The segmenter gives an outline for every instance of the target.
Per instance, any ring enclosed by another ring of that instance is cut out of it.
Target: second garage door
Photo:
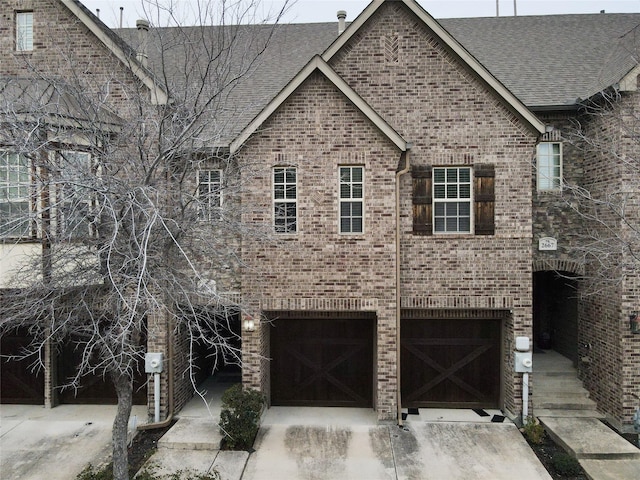
[[[373,403],[374,327],[375,320],[371,318],[333,318],[311,319],[281,318],[273,321],[271,329],[271,399],[273,405],[310,406],[340,406],[371,407]]]
[[[401,379],[403,407],[494,408],[499,406],[500,394],[500,369],[501,321],[497,319],[452,319],[403,319],[401,334],[401,352],[402,372]]]

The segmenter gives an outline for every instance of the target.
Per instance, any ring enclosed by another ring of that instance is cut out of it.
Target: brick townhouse
[[[620,118],[630,118],[638,107],[637,82],[638,68],[633,59],[633,36],[640,14],[610,14],[435,20],[414,0],[375,0],[347,26],[343,14],[335,24],[282,25],[273,30],[270,42],[252,71],[229,98],[229,111],[210,114],[229,126],[216,141],[202,147],[213,157],[233,158],[246,177],[240,199],[243,224],[269,230],[267,235],[243,237],[239,265],[232,278],[217,278],[220,294],[235,298],[241,311],[232,327],[242,339],[242,382],[265,392],[270,405],[355,406],[375,409],[380,421],[397,421],[410,407],[498,408],[514,418],[536,411],[535,401],[523,398],[523,373],[515,369],[516,338],[527,337],[534,352],[557,352],[570,360],[601,415],[622,429],[630,427],[639,392],[640,335],[632,334],[630,320],[639,309],[637,262],[633,269],[633,248],[616,250],[616,264],[625,266],[616,281],[600,287],[592,280],[599,272],[582,249],[584,237],[599,231],[596,223],[575,211],[575,184],[598,196],[629,191],[628,224],[610,217],[616,232],[636,243],[632,231],[638,224],[636,143]],[[98,87],[107,77],[142,83],[150,91],[149,102],[163,103],[163,90],[151,77],[161,53],[179,65],[179,47],[160,53],[158,38],[169,38],[172,29],[152,28],[143,41],[133,29],[110,30],[76,1],[2,2],[2,78],[25,77],[34,70],[19,70],[17,33],[25,13],[32,15],[33,41],[29,55],[44,68],[56,63],[54,42],[74,34],[77,56],[100,57],[100,70],[91,72]],[[189,380],[177,374],[175,366],[163,372],[163,382],[173,375],[174,389],[162,391],[163,415],[171,403],[177,410],[190,393]],[[149,350],[175,354],[171,362],[181,365],[181,339],[166,333],[150,340]],[[53,404],[56,375],[46,369],[30,398]],[[0,255],[5,288],[16,238],[5,238]],[[126,115],[125,96],[113,92],[111,111]],[[536,354],[527,385],[531,394],[537,387]],[[194,183],[212,182],[209,173],[193,172]],[[589,138],[605,139],[607,148],[589,148]],[[37,249],[41,239],[35,235],[20,246]],[[135,59],[143,48],[150,67]],[[215,32],[216,27],[193,27],[194,32]],[[265,25],[245,28],[261,36]],[[5,148],[3,169],[11,157]]]

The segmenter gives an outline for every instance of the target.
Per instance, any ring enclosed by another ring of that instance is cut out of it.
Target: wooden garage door
[[[499,406],[500,392],[500,354],[501,320],[473,319],[404,319],[402,323],[401,336],[401,362],[402,367],[401,383],[403,407],[494,408]]]
[[[273,405],[310,406],[340,406],[371,407],[373,402],[373,369],[374,319],[326,319],[281,319],[273,321],[271,332],[271,392]]]
[[[117,404],[117,395],[115,389],[110,379],[98,373],[87,375],[81,379],[78,389],[67,388],[60,391],[59,400],[61,404]],[[77,365],[82,361],[83,350],[73,348],[73,342],[69,341],[63,346],[62,351],[58,357],[58,384],[62,385],[69,382],[69,379],[74,377]],[[134,373],[134,381],[133,404],[138,405],[143,405],[147,403],[147,390],[146,386],[147,376],[144,371],[144,359],[141,358]]]
[[[0,340],[0,354],[4,357],[0,359],[0,397],[1,403],[12,404],[44,404],[44,372],[42,368],[34,369],[33,363],[37,359],[33,356],[20,360],[9,360],[4,356],[20,355],[30,342],[30,338],[27,332],[10,333],[4,334]]]

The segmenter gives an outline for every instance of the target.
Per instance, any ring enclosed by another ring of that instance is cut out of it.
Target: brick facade
[[[521,382],[513,371],[512,348],[516,336],[531,336],[531,160],[538,137],[439,43],[438,39],[401,4],[386,3],[329,62],[338,74],[407,140],[413,143],[409,156],[411,165],[452,166],[494,165],[496,173],[495,236],[451,235],[416,236],[412,234],[411,175],[401,178],[401,300],[403,309],[501,309],[509,312],[503,328],[503,395],[505,408],[515,413],[521,409]],[[271,223],[271,166],[294,165],[298,168],[299,234],[274,239],[275,243],[244,241],[243,257],[249,265],[242,277],[243,297],[260,296],[255,302],[256,312],[279,305],[284,309],[303,310],[371,309],[377,313],[377,393],[375,406],[381,420],[395,417],[397,386],[395,284],[394,184],[399,155],[326,80],[316,73],[285,102],[243,149],[242,157],[262,160],[263,172],[252,179],[250,193],[244,197],[247,221]],[[344,164],[365,165],[365,235],[351,236],[337,234],[337,166]],[[253,362],[244,379],[255,387],[268,383],[267,372],[257,375],[258,362]],[[257,355],[264,346],[252,340],[245,353]]]

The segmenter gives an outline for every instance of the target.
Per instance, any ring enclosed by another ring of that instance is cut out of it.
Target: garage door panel
[[[412,319],[403,321],[401,358],[402,366],[402,394],[404,406],[415,407],[497,407],[499,402],[500,388],[500,321],[494,320],[446,319],[420,320]]]
[[[271,366],[272,404],[277,405],[348,406],[371,406],[373,383],[373,320],[295,319],[273,321],[271,336],[272,361]]]
[[[20,356],[30,346],[31,338],[27,331],[15,333],[6,333],[0,340],[0,353],[3,357],[0,361],[0,402],[7,404],[44,404],[44,371],[36,365],[38,360],[35,355],[20,360],[4,358],[13,355]]]

